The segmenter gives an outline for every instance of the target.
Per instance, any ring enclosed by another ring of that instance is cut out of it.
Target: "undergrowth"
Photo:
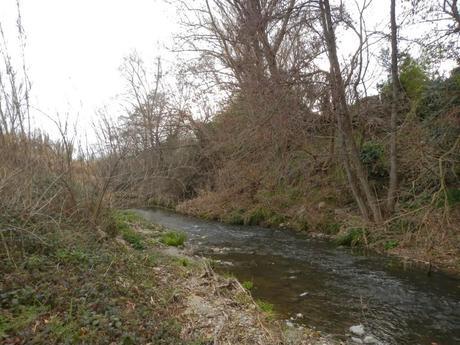
[[[181,340],[181,325],[174,317],[176,312],[174,300],[180,291],[171,279],[181,279],[181,270],[194,268],[186,262],[177,265],[173,259],[165,256],[152,246],[147,246],[147,239],[133,231],[133,227],[140,226],[139,219],[133,212],[114,212],[113,216],[119,232],[133,250],[120,243],[109,238],[102,240],[91,229],[63,229],[58,233],[50,233],[42,236],[41,240],[24,247],[8,246],[9,255],[1,255],[0,272],[2,276],[0,283],[0,343],[49,344],[146,344],[199,344],[200,340],[185,342]],[[161,278],[162,273],[153,269],[159,266],[173,274],[167,283]],[[143,250],[137,250],[140,243]]]

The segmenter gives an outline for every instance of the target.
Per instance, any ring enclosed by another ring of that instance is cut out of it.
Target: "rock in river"
[[[361,324],[358,325],[355,325],[350,327],[350,329],[349,329],[352,334],[362,337],[365,333],[364,326]]]

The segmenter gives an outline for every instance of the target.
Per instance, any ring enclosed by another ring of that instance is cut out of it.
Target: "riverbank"
[[[0,340],[2,344],[84,343],[99,344],[279,344],[335,344],[333,340],[322,337],[318,332],[301,327],[291,327],[276,318],[268,303],[256,303],[248,291],[234,278],[226,278],[215,274],[207,261],[185,255],[183,251],[165,244],[180,245],[183,239],[163,227],[145,222],[131,213],[124,212],[115,214],[112,226],[112,237],[107,232],[69,229],[48,236],[39,243],[29,243],[22,247],[22,253],[17,253],[11,247],[1,267],[0,300],[1,309],[0,326]]]
[[[291,198],[283,194],[258,200],[224,198],[212,193],[203,195],[167,208],[179,213],[209,220],[214,220],[228,224],[239,225],[259,225],[265,227],[292,230],[327,239],[338,245],[370,250],[380,254],[397,257],[407,262],[425,268],[428,274],[433,270],[438,270],[460,278],[460,233],[457,226],[460,222],[460,205],[445,208],[428,204],[413,210],[403,213],[381,224],[374,224],[363,222],[362,218],[349,208],[340,208],[332,202],[331,191],[322,196],[312,200]],[[446,222],[446,211],[450,217]]]

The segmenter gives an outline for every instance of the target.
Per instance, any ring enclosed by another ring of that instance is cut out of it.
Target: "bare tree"
[[[372,219],[377,222],[381,222],[381,215],[378,203],[376,197],[371,189],[367,178],[367,174],[360,160],[358,150],[354,139],[350,113],[346,99],[346,92],[339,61],[337,54],[337,46],[330,5],[328,0],[319,0],[321,22],[330,65],[330,74],[329,79],[334,109],[336,117],[339,141],[342,155],[342,161],[347,174],[349,185],[363,217],[368,220]]]
[[[396,16],[396,0],[391,0],[391,69],[392,91],[391,116],[390,125],[390,166],[389,185],[387,197],[387,212],[392,213],[394,209],[396,198],[396,193],[398,182],[397,146],[397,120],[398,106],[400,98],[400,87],[398,71],[398,42]]]

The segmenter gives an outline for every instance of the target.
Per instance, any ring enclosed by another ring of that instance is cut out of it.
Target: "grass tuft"
[[[186,235],[183,233],[174,231],[171,231],[167,232],[161,236],[160,241],[161,242],[166,245],[171,246],[175,246],[175,247],[183,245],[186,239]]]

